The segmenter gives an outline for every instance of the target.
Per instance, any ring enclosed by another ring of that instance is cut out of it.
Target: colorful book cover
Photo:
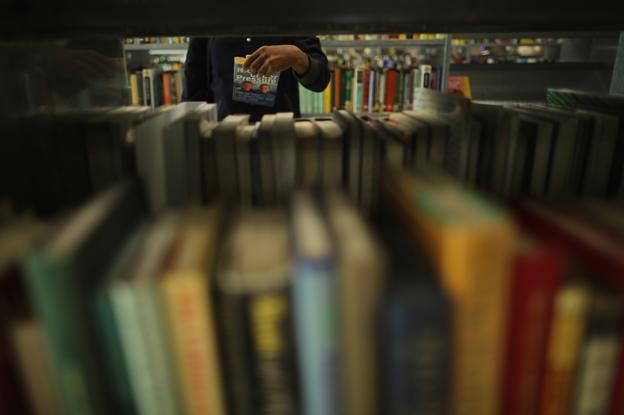
[[[249,71],[242,68],[246,58],[240,57],[234,57],[234,67],[233,100],[250,104],[270,107],[274,107],[280,73],[267,76],[254,75]]]

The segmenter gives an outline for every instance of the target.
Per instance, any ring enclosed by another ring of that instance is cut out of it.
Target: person
[[[189,44],[184,67],[185,78],[183,96],[184,101],[204,101],[217,103],[219,120],[230,114],[249,114],[252,122],[259,121],[263,115],[280,112],[293,112],[296,116],[300,116],[298,83],[315,92],[322,92],[329,83],[330,75],[327,58],[321,48],[320,41],[314,37],[262,37],[248,38],[191,38]],[[234,61],[234,57],[246,57],[243,67],[254,74],[265,76],[280,72],[274,106],[270,107],[232,100]]]
[[[260,92],[263,94],[267,94],[271,91],[270,86],[269,84],[264,83],[260,85]]]

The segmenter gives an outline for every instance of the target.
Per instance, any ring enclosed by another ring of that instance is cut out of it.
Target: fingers
[[[267,76],[271,75],[276,72],[276,68],[273,68],[271,64],[272,63],[272,59],[268,58],[270,59],[266,59],[262,65],[258,70],[257,74],[261,76]]]
[[[250,55],[247,57],[243,65],[243,69],[247,70],[251,68],[251,66],[254,62],[255,61],[263,55],[266,49],[266,47],[262,46],[255,51]]]

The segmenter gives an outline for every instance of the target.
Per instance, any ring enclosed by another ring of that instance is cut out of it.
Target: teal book
[[[53,376],[59,387],[65,414],[109,414],[111,399],[105,384],[103,363],[98,353],[92,304],[94,291],[117,251],[125,239],[128,231],[134,228],[146,210],[136,186],[124,183],[102,193],[84,205],[68,218],[51,234],[30,250],[23,261],[27,284],[35,309],[40,319],[49,342],[53,366]]]
[[[345,69],[343,76],[343,87],[344,85],[343,92],[344,101],[342,107],[342,108],[351,109],[353,108],[352,90],[353,82],[353,69]]]
[[[298,195],[295,200],[292,223],[295,249],[295,257],[293,285],[293,302],[296,344],[298,349],[299,367],[303,414],[308,415],[334,415],[340,413],[339,391],[340,371],[339,372],[337,313],[337,286],[332,248],[328,230],[312,200],[308,195]]]
[[[137,230],[128,240],[118,255],[103,282],[102,286],[97,290],[94,300],[94,307],[101,349],[101,354],[107,367],[107,384],[111,387],[112,409],[115,414],[126,415],[136,414],[137,412],[134,396],[130,384],[127,363],[125,359],[120,336],[120,323],[115,316],[114,305],[108,293],[107,287],[110,281],[126,271],[136,255],[139,241],[140,230]]]
[[[179,413],[180,407],[179,393],[173,373],[171,353],[168,340],[165,336],[165,328],[156,279],[162,274],[163,261],[170,253],[178,224],[178,215],[171,214],[163,217],[146,229],[141,239],[135,260],[124,272],[111,280],[107,288],[108,293],[118,325],[123,354],[128,370],[128,377],[136,402],[138,413],[142,415],[173,415]]]

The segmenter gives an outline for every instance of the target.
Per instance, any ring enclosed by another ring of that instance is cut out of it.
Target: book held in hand
[[[277,90],[280,73],[279,72],[269,76],[254,75],[248,70],[242,69],[246,58],[240,57],[235,57],[234,61],[233,90],[233,100],[254,105],[260,105],[270,107],[274,107]]]

